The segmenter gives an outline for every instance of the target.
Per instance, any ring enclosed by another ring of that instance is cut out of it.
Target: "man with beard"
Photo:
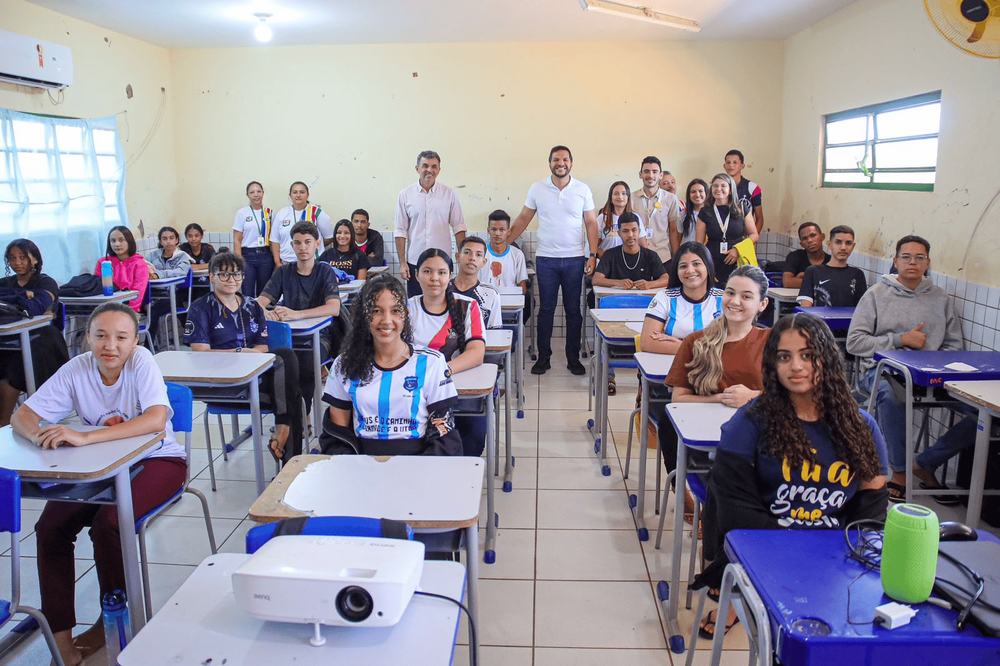
[[[679,204],[676,196],[661,187],[661,162],[656,156],[647,156],[642,161],[639,175],[643,185],[640,190],[632,194],[632,209],[640,218],[649,235],[648,248],[656,253],[664,265],[668,264],[671,256],[669,233],[671,228],[677,225],[679,218]]]

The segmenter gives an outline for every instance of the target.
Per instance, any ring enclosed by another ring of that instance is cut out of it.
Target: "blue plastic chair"
[[[148,347],[151,352],[155,353],[155,346],[151,335],[148,330],[149,323],[151,319],[151,288],[148,282],[140,305],[140,315],[139,333],[140,337],[145,337]],[[144,317],[141,313],[145,312]]]
[[[179,500],[184,493],[190,493],[201,501],[211,551],[213,555],[218,552],[207,499],[199,490],[189,487],[190,481],[191,438],[193,427],[193,395],[190,388],[172,383],[166,383],[168,396],[173,412],[171,423],[174,433],[185,432],[185,451],[188,464],[184,484],[170,499],[137,519],[135,524],[138,537],[141,573],[144,595],[146,619],[152,618],[152,607],[145,534],[149,526],[165,509]]]
[[[14,631],[25,632],[33,629],[33,619],[42,631],[54,661],[59,666],[65,666],[50,627],[40,610],[20,604],[20,541],[19,534],[21,530],[21,482],[17,471],[0,468],[0,532],[8,532],[10,536],[11,584],[11,595],[9,601],[0,599],[0,627],[6,625],[15,614],[22,613],[29,615],[30,619],[21,623]]]
[[[311,517],[303,521],[301,530],[296,532],[305,535],[342,536],[349,536],[379,538],[385,537],[384,524],[380,518],[339,517]],[[275,535],[284,521],[262,525],[251,529],[246,536],[246,554],[253,554]],[[414,536],[412,528],[404,525],[407,540],[413,540]]]

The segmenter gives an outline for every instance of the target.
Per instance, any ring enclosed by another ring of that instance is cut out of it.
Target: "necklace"
[[[640,252],[635,255],[636,257],[635,264],[631,266],[628,265],[626,257],[627,257],[627,253],[625,252],[623,246],[623,262],[626,267],[629,271],[635,270],[639,262],[641,255],[641,246],[640,248]]]

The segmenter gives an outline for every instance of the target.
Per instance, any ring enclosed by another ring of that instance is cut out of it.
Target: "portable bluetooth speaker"
[[[885,594],[894,600],[904,603],[921,603],[927,600],[932,590],[937,564],[939,537],[939,521],[935,513],[927,508],[914,504],[903,503],[892,506],[888,513],[885,524],[881,562],[881,581]]]

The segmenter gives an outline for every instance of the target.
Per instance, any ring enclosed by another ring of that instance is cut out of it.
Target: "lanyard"
[[[259,223],[257,221],[257,217],[255,211],[251,207],[251,212],[254,219],[256,225],[260,226],[260,237],[267,239],[267,224],[269,220],[267,218],[267,209],[262,206],[261,213],[261,219]]]
[[[723,239],[724,241],[727,233],[730,220],[730,209],[727,208],[727,213],[726,218],[724,224],[718,210],[717,206],[713,204],[713,210],[719,225],[723,233]]]
[[[649,220],[655,212],[655,207],[658,200],[658,196],[654,197],[648,197],[643,193],[641,197],[643,201],[643,206],[646,213],[647,220]]]

